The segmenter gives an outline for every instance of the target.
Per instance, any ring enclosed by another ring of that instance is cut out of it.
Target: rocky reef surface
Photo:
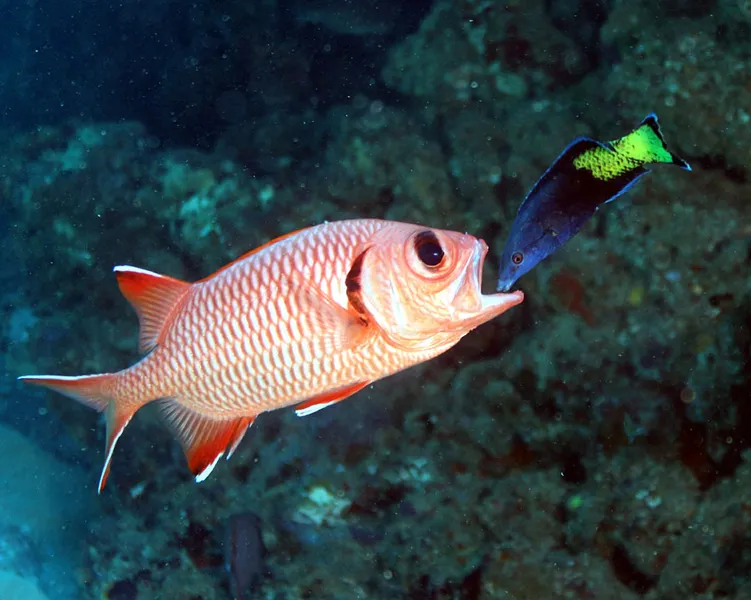
[[[18,515],[14,523],[0,519],[0,583],[61,599],[59,583],[43,576],[46,534],[81,557],[66,573],[81,589],[76,598],[214,600],[238,596],[278,599],[686,599],[751,598],[751,183],[751,11],[747,2],[539,1],[440,0],[416,3],[412,13],[393,0],[359,13],[355,2],[224,2],[181,8],[170,2],[155,3],[137,19],[121,6],[117,22],[135,40],[161,15],[173,14],[170,58],[151,65],[149,80],[129,71],[118,44],[105,80],[115,95],[130,75],[149,97],[105,104],[100,90],[84,89],[82,109],[33,124],[33,110],[17,111],[29,124],[10,127],[0,141],[0,371],[0,448],[36,443],[13,476],[39,516],[54,510],[37,498],[78,482],[58,500],[65,523],[27,515],[17,493],[0,495],[0,510]],[[694,169],[692,173],[660,168],[604,210],[567,246],[520,281],[526,303],[474,332],[441,358],[378,383],[340,405],[299,420],[289,410],[262,416],[234,457],[200,485],[193,483],[178,447],[149,408],[142,410],[119,443],[108,490],[94,499],[104,433],[93,413],[60,397],[20,387],[12,378],[29,372],[86,373],[119,369],[137,360],[136,319],[118,292],[110,269],[125,263],[194,281],[274,236],[321,221],[361,216],[390,218],[473,232],[492,246],[484,278],[489,292],[506,233],[525,192],[575,135],[618,138],[655,110],[670,144]],[[30,74],[24,91],[45,97],[33,76],[50,59],[39,55],[21,66]],[[232,553],[230,539],[252,539],[264,552]],[[102,40],[73,49],[83,56]]]

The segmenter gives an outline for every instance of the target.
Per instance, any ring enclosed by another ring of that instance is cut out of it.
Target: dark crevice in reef
[[[740,319],[736,328],[738,345],[744,360],[744,379],[730,390],[730,402],[726,408],[732,408],[735,415],[732,426],[720,429],[711,429],[707,423],[693,421],[688,418],[686,405],[681,398],[683,387],[679,385],[661,384],[659,391],[672,401],[674,409],[680,420],[680,429],[678,441],[680,459],[693,473],[702,491],[708,490],[723,479],[732,477],[742,462],[742,452],[751,446],[751,379],[751,311]],[[726,441],[725,451],[721,459],[714,459],[709,451],[708,442],[710,435],[715,439],[722,439]]]
[[[546,11],[549,15],[554,26],[571,39],[579,46],[587,57],[592,68],[597,67],[603,59],[602,46],[600,39],[600,30],[608,19],[609,2],[597,0],[579,0],[574,2],[557,0],[547,0]]]
[[[674,409],[680,420],[680,430],[678,440],[680,461],[691,470],[699,485],[700,490],[706,491],[723,479],[732,477],[742,462],[742,452],[751,445],[751,406],[747,400],[751,395],[751,381],[732,387],[731,399],[737,413],[733,427],[712,432],[712,436],[728,440],[725,453],[720,460],[715,460],[709,452],[708,443],[710,432],[707,424],[690,420],[687,415],[687,406],[680,398],[681,391],[677,386],[666,390],[664,385],[661,392],[671,399]]]
[[[433,584],[428,575],[424,575],[407,591],[406,598],[410,600],[440,600],[444,599],[477,600],[482,596],[483,587],[482,582],[486,559],[481,564],[467,574],[460,582],[447,581],[441,584]]]
[[[731,534],[731,538],[725,546],[719,576],[714,584],[714,591],[715,597],[738,597],[738,582],[743,581],[751,570],[751,535],[738,531]]]
[[[659,578],[645,574],[638,569],[629,556],[626,550],[622,545],[618,544],[613,547],[610,556],[610,562],[614,572],[619,581],[634,592],[642,596],[647,594],[657,583]]]

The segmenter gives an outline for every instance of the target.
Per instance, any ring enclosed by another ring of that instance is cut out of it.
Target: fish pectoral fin
[[[226,419],[217,419],[202,415],[182,405],[174,397],[160,401],[162,413],[169,427],[182,445],[189,467],[197,482],[202,482],[208,477],[220,458],[226,454],[227,460],[235,452],[247,430],[253,423],[256,417],[249,416]]]
[[[151,351],[159,342],[165,330],[177,308],[185,297],[192,284],[131,266],[116,266],[114,270],[120,290],[124,296],[131,304],[138,315],[140,328],[139,337],[139,350],[144,353]]]
[[[297,405],[295,409],[295,414],[299,417],[307,416],[331,405],[341,401],[363,389],[373,382],[367,381],[342,388],[313,397]]]
[[[300,319],[307,320],[311,331],[317,332],[317,344],[316,351],[322,354],[330,354],[359,345],[373,332],[367,320],[353,310],[343,307],[327,297],[316,289],[306,285],[298,285],[290,292],[296,295],[301,314]]]

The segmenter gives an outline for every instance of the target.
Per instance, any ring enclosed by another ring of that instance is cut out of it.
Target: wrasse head
[[[396,224],[375,234],[369,247],[361,256],[358,276],[363,307],[384,333],[395,343],[405,348],[424,349],[458,339],[472,329],[522,302],[523,293],[483,295],[481,290],[482,270],[488,248],[485,242],[467,234],[404,224]]]
[[[557,237],[552,230],[546,232],[542,226],[534,220],[520,224],[515,221],[501,256],[500,269],[496,289],[500,291],[508,291],[516,281],[528,272],[547,256],[553,253],[557,247]]]

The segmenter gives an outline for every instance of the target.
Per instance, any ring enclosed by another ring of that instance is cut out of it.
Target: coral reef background
[[[751,599],[751,41],[751,6],[748,1],[626,0],[217,0],[98,3],[76,0],[48,3],[0,1],[0,313],[0,599],[218,600],[231,598],[310,599]],[[659,168],[628,195],[607,206],[578,237],[520,281],[526,303],[473,333],[444,357],[378,383],[351,400],[301,420],[288,410],[262,416],[234,457],[201,485],[194,484],[178,447],[149,408],[139,413],[119,444],[107,493],[95,494],[105,434],[95,414],[64,399],[17,385],[15,376],[35,372],[74,374],[119,369],[137,360],[135,316],[118,293],[111,268],[126,263],[194,281],[273,236],[320,221],[371,215],[469,231],[492,246],[484,281],[490,290],[506,233],[525,192],[576,134],[612,140],[626,133],[649,112],[656,111],[670,145],[695,168],[691,174]]]

